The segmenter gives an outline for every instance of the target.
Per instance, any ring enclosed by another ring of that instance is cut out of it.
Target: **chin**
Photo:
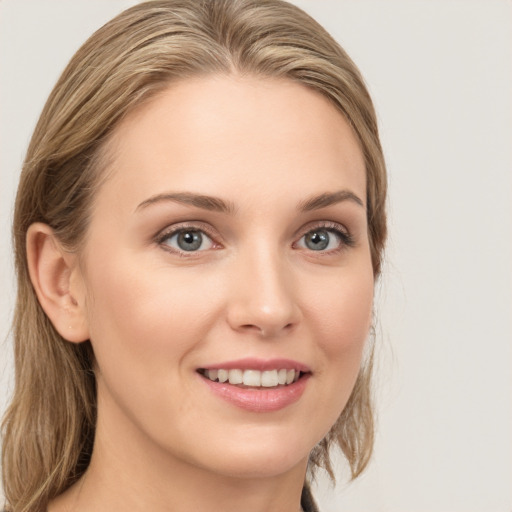
[[[289,427],[283,432],[276,432],[268,428],[249,429],[248,435],[239,437],[230,435],[228,439],[219,439],[215,441],[204,441],[209,444],[204,451],[200,445],[201,453],[195,463],[220,475],[239,478],[271,478],[297,470],[305,472],[310,452],[318,440],[306,439],[303,433],[291,433]]]
[[[218,461],[215,467],[211,469],[217,474],[232,478],[249,479],[256,479],[275,478],[296,471],[305,472],[309,456],[309,452],[305,455],[299,458],[297,453],[284,453],[282,451],[271,454],[262,454],[260,450],[259,454],[249,453],[240,454],[231,460]]]

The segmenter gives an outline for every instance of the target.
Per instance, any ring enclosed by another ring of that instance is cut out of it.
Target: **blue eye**
[[[207,250],[213,248],[213,242],[203,231],[192,229],[181,229],[166,237],[161,242],[178,251],[193,252]]]
[[[308,232],[302,236],[298,243],[298,247],[318,252],[322,251],[324,252],[333,251],[339,249],[343,246],[352,244],[351,238],[345,234],[336,229],[331,229],[319,227]]]

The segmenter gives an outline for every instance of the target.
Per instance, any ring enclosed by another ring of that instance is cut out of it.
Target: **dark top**
[[[304,512],[319,512],[316,504],[311,493],[309,485],[306,483],[303,488],[302,492],[301,501],[301,506]]]

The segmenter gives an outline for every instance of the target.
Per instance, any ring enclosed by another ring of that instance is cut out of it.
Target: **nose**
[[[302,315],[297,299],[296,281],[293,277],[289,264],[277,251],[263,250],[238,259],[236,266],[230,277],[231,285],[231,290],[227,316],[231,328],[239,332],[253,333],[261,337],[268,338],[278,337],[294,329],[300,321]]]

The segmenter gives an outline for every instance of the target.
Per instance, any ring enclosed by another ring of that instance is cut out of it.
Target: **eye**
[[[172,233],[164,235],[159,243],[161,243],[179,252],[195,252],[207,250],[213,248],[214,244],[211,238],[204,233],[203,231],[195,229],[190,229],[181,229],[177,230]]]
[[[338,248],[340,244],[340,240],[337,234],[331,230],[323,229],[316,229],[305,234],[299,242],[299,246],[315,251],[329,251]]]
[[[347,233],[336,227],[320,226],[309,231],[302,236],[297,243],[297,247],[318,252],[328,252],[340,250],[347,246],[352,246],[354,243],[352,237]]]

